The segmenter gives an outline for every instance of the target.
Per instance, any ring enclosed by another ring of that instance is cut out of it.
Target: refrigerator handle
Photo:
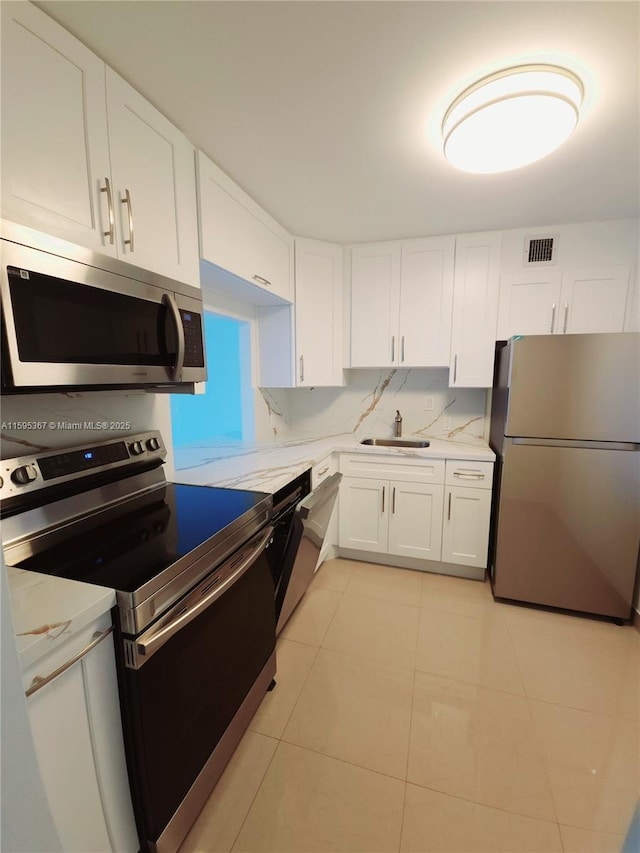
[[[556,309],[556,305],[555,301],[552,305],[552,312],[550,328],[550,333],[552,333],[553,335],[555,322]]]

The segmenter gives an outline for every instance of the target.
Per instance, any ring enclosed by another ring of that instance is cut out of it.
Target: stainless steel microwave
[[[200,289],[140,269],[129,264],[7,222],[2,222],[1,243],[2,357],[2,393],[36,392],[68,389],[85,390],[143,387],[161,390],[184,390],[206,378],[202,299]]]

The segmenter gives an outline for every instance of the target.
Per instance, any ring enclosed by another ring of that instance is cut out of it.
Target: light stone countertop
[[[360,440],[351,433],[320,438],[306,438],[267,444],[236,442],[238,443],[200,444],[174,450],[175,464],[175,481],[192,484],[263,491],[272,494],[292,479],[325,459],[333,452],[349,452],[420,459],[435,458],[446,458],[470,461],[495,461],[495,454],[485,442],[478,440],[462,442],[431,438],[429,448],[379,447],[361,445]]]
[[[483,441],[461,442],[431,439],[429,448],[419,449],[363,446],[351,433],[321,438],[308,438],[263,445],[247,443],[201,445],[175,450],[176,468],[174,482],[251,490],[273,493],[306,470],[320,463],[334,452],[351,452],[420,459],[431,458],[449,458],[473,461],[494,461],[495,455]],[[23,671],[112,608],[115,603],[115,591],[104,587],[7,567],[17,648]]]
[[[99,586],[14,568],[7,567],[13,619],[18,655],[23,671],[114,607],[116,597],[114,590]]]

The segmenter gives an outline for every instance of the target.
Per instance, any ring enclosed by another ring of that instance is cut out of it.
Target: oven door
[[[60,387],[85,387],[140,386],[178,382],[196,382],[206,378],[203,337],[202,304],[195,289],[182,285],[192,296],[169,289],[175,283],[160,278],[141,281],[126,275],[132,269],[126,264],[119,273],[3,240],[1,281],[3,329],[3,391],[13,391]]]
[[[177,850],[218,779],[275,675],[275,624],[273,583],[264,550],[274,530],[267,526],[213,572],[153,626],[134,640],[122,635],[117,643],[123,724],[134,807],[142,849],[167,853]]]

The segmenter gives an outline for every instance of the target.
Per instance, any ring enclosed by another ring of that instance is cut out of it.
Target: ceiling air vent
[[[557,235],[547,235],[538,237],[529,237],[525,238],[524,253],[524,265],[556,264],[557,244]]]

